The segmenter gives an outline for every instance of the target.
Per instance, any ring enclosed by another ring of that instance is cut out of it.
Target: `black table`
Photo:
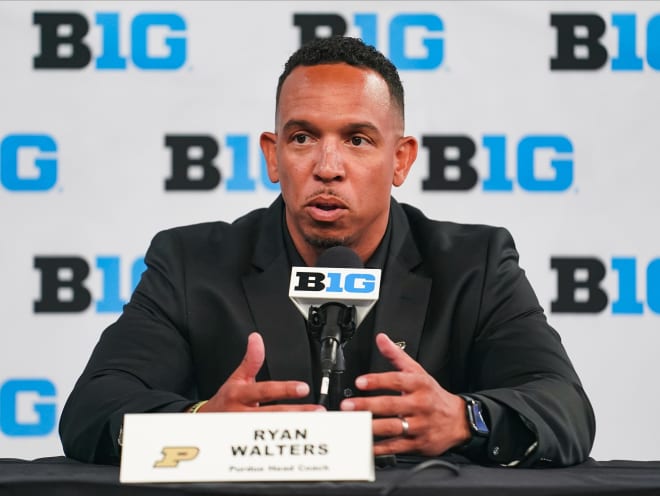
[[[590,461],[574,467],[555,469],[514,469],[485,467],[469,464],[460,464],[458,474],[444,467],[432,467],[416,472],[409,463],[377,470],[375,482],[368,483],[342,482],[302,482],[290,483],[276,482],[165,484],[125,485],[118,483],[119,468],[114,466],[87,465],[61,457],[32,460],[0,459],[0,495],[17,496],[83,495],[88,496],[158,496],[199,494],[229,496],[278,496],[282,495],[331,496],[385,495],[396,496],[456,495],[461,496],[572,495],[660,495],[660,461]]]

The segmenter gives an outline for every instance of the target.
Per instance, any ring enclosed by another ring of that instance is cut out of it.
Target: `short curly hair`
[[[315,39],[305,44],[292,54],[286,63],[283,71],[279,78],[276,94],[276,106],[278,106],[282,87],[286,79],[297,66],[313,66],[327,64],[343,63],[361,68],[371,69],[379,74],[387,84],[390,96],[400,110],[402,117],[404,113],[404,90],[397,69],[390,60],[372,46],[365,44],[361,39],[341,36],[334,36],[326,38]]]

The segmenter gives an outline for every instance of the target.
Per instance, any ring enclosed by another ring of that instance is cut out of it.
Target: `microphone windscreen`
[[[351,249],[345,246],[335,246],[325,250],[319,257],[316,264],[317,267],[340,268],[363,268],[364,266],[358,255]]]

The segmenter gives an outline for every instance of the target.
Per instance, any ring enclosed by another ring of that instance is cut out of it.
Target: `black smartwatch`
[[[470,439],[456,450],[462,454],[477,454],[482,451],[488,439],[490,432],[489,428],[484,418],[482,403],[478,400],[466,395],[458,395],[466,401],[466,415],[471,434]]]

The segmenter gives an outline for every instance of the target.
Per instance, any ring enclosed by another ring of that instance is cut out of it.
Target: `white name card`
[[[124,415],[123,442],[120,471],[120,483],[248,481],[374,481],[374,462],[372,448],[371,412],[277,412],[251,413],[157,413]]]

